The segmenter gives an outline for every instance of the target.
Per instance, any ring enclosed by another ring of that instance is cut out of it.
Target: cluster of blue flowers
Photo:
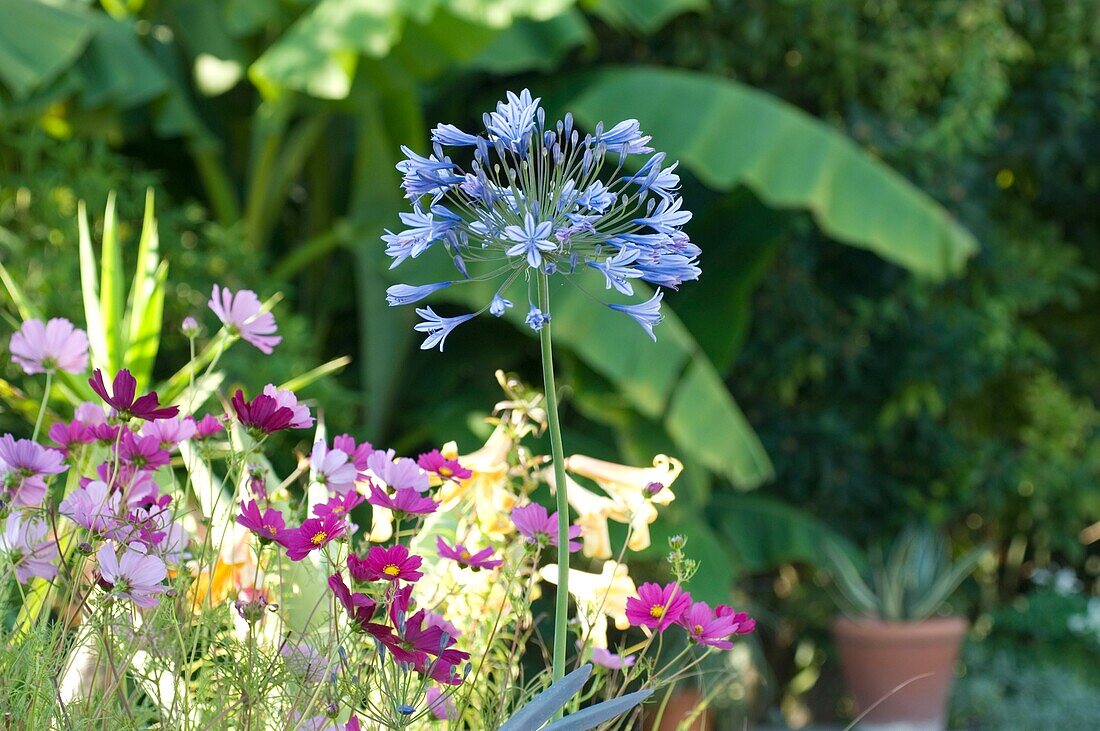
[[[657,286],[657,292],[645,302],[607,305],[635,319],[654,340],[653,328],[661,321],[662,288],[676,289],[682,282],[699,278],[698,248],[681,229],[693,215],[682,208],[676,162],[665,167],[665,153],[654,152],[636,120],[625,120],[606,130],[601,122],[592,134],[580,135],[570,114],[548,129],[539,100],[524,89],[518,96],[510,91],[494,112],[484,115],[484,134],[469,134],[450,124],[439,124],[432,132],[433,152],[426,158],[403,146],[407,159],[397,164],[412,211],[399,214],[406,230],[382,236],[394,267],[435,247],[446,249],[462,279],[416,286],[401,284],[387,289],[389,305],[411,304],[443,288],[466,281],[503,280],[492,299],[478,312],[443,318],[427,306],[416,310],[423,320],[415,328],[428,335],[421,348],[441,347],[452,329],[486,311],[498,317],[514,304],[503,296],[520,276],[528,284],[528,325],[538,332],[550,318],[530,295],[534,273],[568,277],[586,266],[602,273],[607,289],[632,297],[634,278]],[[466,148],[460,153],[470,161],[466,167],[449,157],[445,148]],[[626,163],[633,155],[647,158],[637,167]]]

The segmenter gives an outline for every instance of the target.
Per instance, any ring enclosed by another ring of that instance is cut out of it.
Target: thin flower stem
[[[553,364],[551,333],[551,324],[548,319],[543,325],[540,334],[544,389],[555,478],[558,519],[557,533],[558,543],[558,566],[557,589],[554,620],[554,632],[552,668],[552,680],[556,681],[564,677],[568,612],[569,535],[569,510],[564,465],[564,458]],[[550,312],[548,275],[540,269],[536,277],[540,310],[544,313]]]
[[[32,437],[32,441],[37,442],[43,420],[49,399],[52,386],[53,370],[47,370],[44,390]]]

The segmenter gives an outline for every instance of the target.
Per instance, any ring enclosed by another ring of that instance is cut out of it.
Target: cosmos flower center
[[[471,553],[467,550],[462,550],[459,555],[462,560],[469,560],[471,557]]]
[[[698,635],[702,635],[704,631],[704,629],[702,625],[698,624],[693,627],[694,634]]]
[[[383,568],[382,573],[388,576],[393,577],[397,577],[400,573],[400,569],[397,565],[393,564],[388,564]]]
[[[438,474],[443,477],[450,477],[453,475],[453,471],[450,467],[446,466],[441,466],[438,470]]]
[[[656,605],[651,607],[649,613],[652,618],[658,619],[662,617],[665,613],[666,609],[663,605]]]
[[[271,525],[270,525],[265,526],[265,527],[269,534],[273,536],[277,535],[277,530],[275,526]]]
[[[317,546],[321,546],[325,541],[327,537],[327,532],[323,531],[319,531],[312,536],[310,540],[313,545]]]

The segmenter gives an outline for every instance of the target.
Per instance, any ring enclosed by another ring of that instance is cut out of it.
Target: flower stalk
[[[551,323],[548,316],[540,331],[540,339],[544,387],[556,489],[558,552],[557,559],[558,569],[552,661],[552,677],[555,682],[564,676],[568,614],[569,538],[569,509],[564,464],[564,457],[553,365]],[[539,308],[544,313],[550,314],[548,275],[541,268],[536,275]]]

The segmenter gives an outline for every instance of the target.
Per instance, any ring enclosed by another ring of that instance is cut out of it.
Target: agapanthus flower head
[[[626,608],[626,615],[631,625],[647,627],[659,631],[663,631],[679,620],[692,604],[691,596],[672,583],[662,586],[655,583],[643,583],[638,589],[638,596],[627,599]]]
[[[420,570],[422,562],[421,557],[410,553],[405,546],[398,544],[391,547],[371,546],[366,557],[362,558],[350,553],[347,559],[348,567],[353,579],[363,582],[386,581],[394,582],[399,581],[415,582],[424,575]]]
[[[44,448],[33,441],[24,439],[16,440],[8,433],[0,437],[0,495],[6,503],[22,506],[36,507],[41,503],[46,493],[45,477],[63,472],[68,469],[64,462],[64,455],[58,450]]]
[[[136,398],[136,380],[127,368],[121,370],[114,376],[111,392],[107,390],[102,372],[96,368],[88,382],[94,392],[115,410],[116,414],[124,421],[134,418],[150,421],[175,417],[179,411],[179,406],[160,407],[158,395],[154,391]]]
[[[11,336],[10,347],[12,358],[27,374],[33,374],[56,371],[79,373],[86,370],[88,357],[88,338],[84,331],[75,327],[68,319],[54,318],[45,323],[37,319],[29,319]]]
[[[321,518],[306,519],[297,529],[289,529],[282,532],[279,541],[287,550],[287,556],[293,561],[298,561],[304,558],[312,551],[321,549],[334,539],[339,537],[345,533],[346,529],[345,520],[332,515]]]
[[[215,283],[208,305],[232,334],[237,335],[254,346],[265,354],[270,354],[275,346],[281,342],[281,336],[276,335],[277,328],[273,313],[263,311],[262,304],[255,292],[248,290],[241,290],[234,294],[229,288],[221,288]]]
[[[24,515],[17,510],[8,514],[0,532],[0,554],[5,556],[4,563],[14,565],[17,580],[25,585],[31,578],[54,579],[58,570],[56,562],[59,557],[57,543],[51,538],[47,537],[48,527],[42,519]]]
[[[372,484],[370,488],[370,495],[366,500],[373,505],[387,509],[397,513],[408,515],[424,515],[432,513],[438,508],[439,504],[431,499],[422,495],[414,488],[409,487],[397,489],[392,496],[377,486]]]
[[[549,514],[545,507],[537,503],[530,503],[513,509],[510,517],[517,531],[531,542],[536,544],[558,546],[557,529],[558,512]],[[581,542],[573,540],[581,535],[582,528],[578,525],[570,525],[569,530],[569,552],[576,552],[581,548]]]
[[[684,610],[677,622],[686,629],[690,639],[700,644],[723,650],[733,649],[733,644],[728,638],[735,634],[747,634],[752,628],[739,632],[740,624],[736,615],[725,606],[721,614],[704,602],[694,602]]]
[[[430,452],[420,455],[417,461],[420,468],[427,472],[436,474],[441,480],[463,480],[472,476],[472,471],[462,466],[457,459],[449,459],[443,456],[439,450],[435,449]]]
[[[423,156],[403,146],[406,159],[397,164],[412,211],[400,215],[404,230],[382,236],[394,266],[434,249],[444,249],[459,273],[459,279],[422,285],[394,285],[386,294],[391,306],[417,302],[438,290],[476,280],[500,279],[501,284],[491,301],[475,313],[444,318],[428,306],[416,310],[424,321],[415,328],[428,334],[422,348],[443,347],[445,338],[459,325],[486,310],[499,317],[510,304],[501,294],[519,278],[532,286],[532,272],[574,278],[582,271],[596,270],[603,275],[606,289],[633,296],[632,279],[672,289],[699,276],[699,250],[682,230],[691,218],[680,197],[676,162],[666,166],[664,153],[654,153],[637,120],[627,119],[607,128],[600,122],[590,134],[581,135],[570,116],[548,125],[539,100],[525,90],[512,93],[484,118],[484,128],[470,134],[448,124],[433,129],[431,154]],[[619,304],[613,308],[634,318],[650,335],[659,318],[660,296],[637,305]],[[530,327],[539,331],[551,317],[533,304],[526,319]]]
[[[254,500],[246,502],[241,504],[241,512],[236,519],[237,523],[257,535],[262,543],[278,541],[281,534],[286,530],[285,521],[281,512],[274,508],[268,508],[262,512]]]
[[[350,456],[339,448],[329,449],[323,440],[317,440],[314,445],[311,454],[310,461],[314,479],[319,483],[338,494],[344,494],[355,491],[355,484],[360,476],[355,464],[350,461]]]
[[[503,561],[499,559],[492,559],[493,549],[489,547],[476,552],[471,551],[461,544],[448,545],[442,537],[438,537],[436,542],[438,555],[442,558],[453,560],[463,566],[477,570],[482,569],[490,570],[502,565]]]
[[[110,592],[120,597],[132,600],[137,606],[148,607],[156,606],[158,602],[157,595],[164,592],[167,588],[162,582],[167,576],[167,567],[160,558],[126,547],[120,557],[116,554],[117,549],[113,544],[107,543],[102,546],[97,553],[101,585]]]

